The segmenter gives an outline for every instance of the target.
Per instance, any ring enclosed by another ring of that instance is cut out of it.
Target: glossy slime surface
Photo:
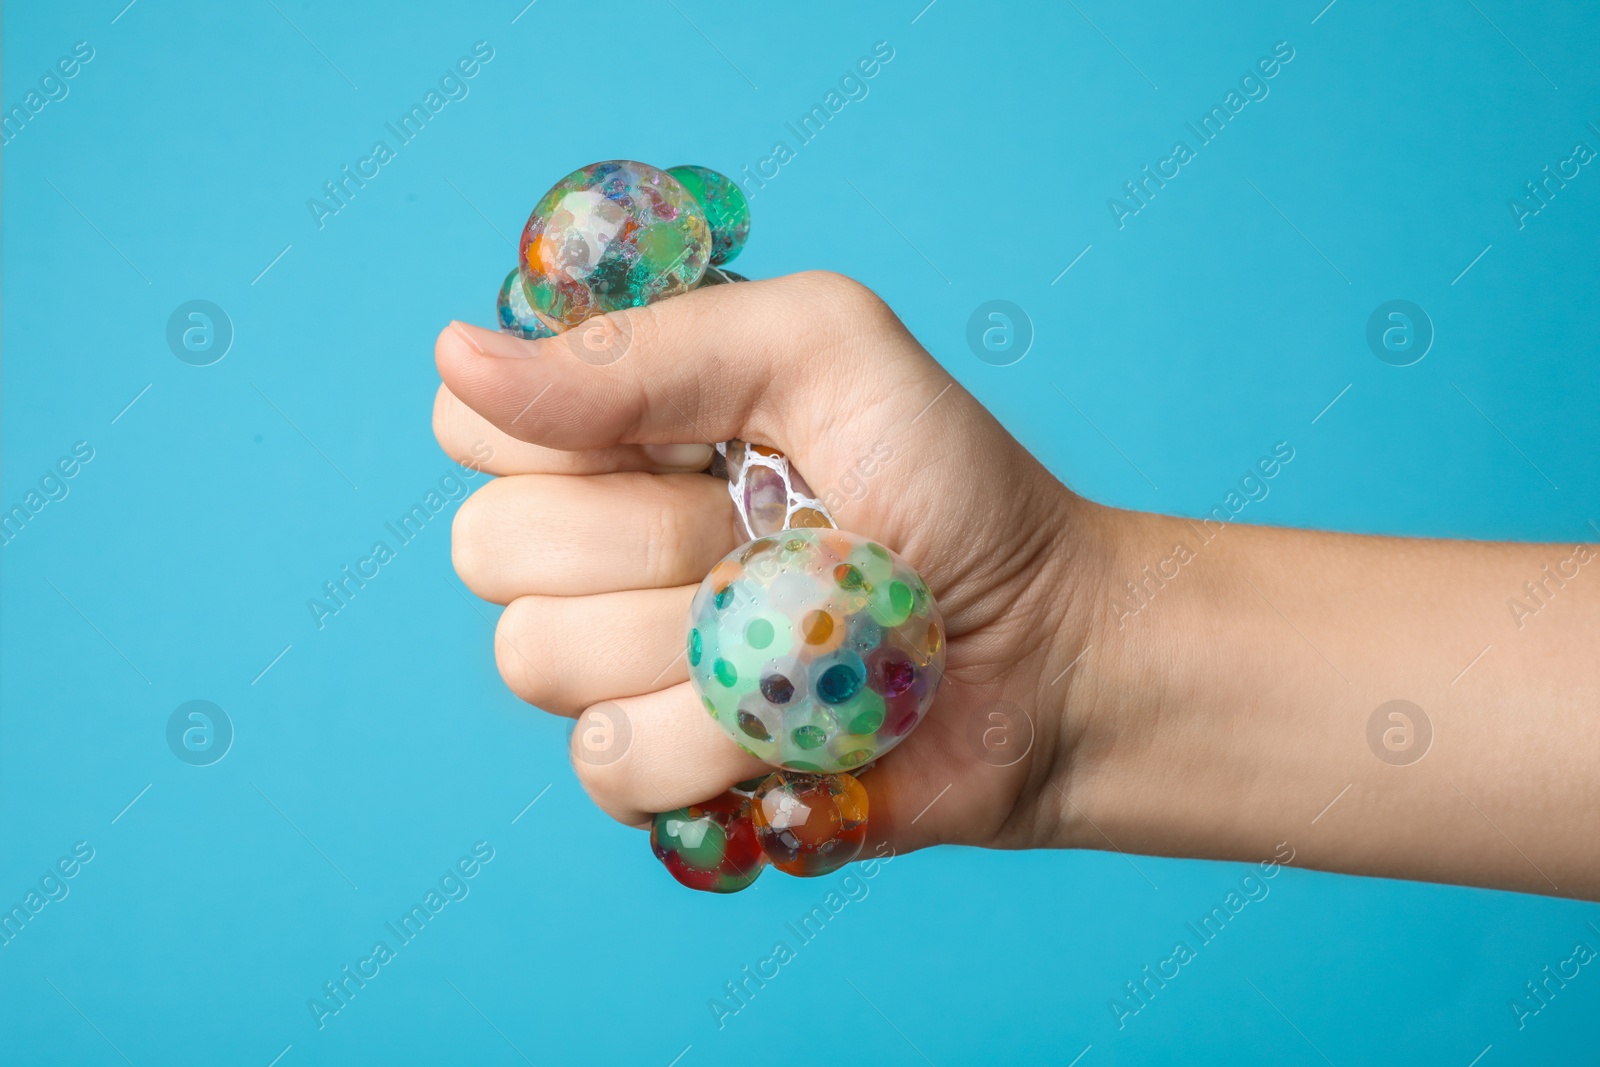
[[[733,260],[743,248],[749,235],[751,219],[747,200],[737,183],[720,173],[705,167],[687,165],[670,168],[667,173],[679,181],[697,201],[706,215],[712,234],[711,264],[721,266]]]
[[[759,845],[776,868],[794,876],[813,877],[830,873],[858,858],[865,841],[868,815],[868,795],[858,780],[848,773],[818,775],[781,771],[768,776],[751,799],[752,819]]]
[[[615,160],[588,165],[566,176],[541,198],[524,227],[519,247],[519,265],[533,309],[554,330],[568,329],[595,315],[642,305],[690,290],[702,278],[712,253],[711,231],[703,208],[678,180],[659,169],[636,161]]]
[[[768,862],[795,876],[816,876],[837,870],[859,856],[867,831],[868,793],[845,768],[862,768],[897,745],[928,712],[945,666],[943,622],[929,590],[909,564],[875,541],[835,529],[832,517],[782,451],[734,439],[718,445],[712,474],[724,474],[750,542],[717,563],[693,598],[687,648],[691,681],[711,716],[742,748],[782,770],[738,785],[712,800],[654,816],[651,833],[652,851],[679,883],[696,890],[729,894],[751,886]],[[496,314],[503,332],[525,338],[548,337],[602,314],[653,302],[691,289],[746,280],[723,266],[741,252],[750,230],[749,204],[735,182],[708,168],[684,165],[665,172],[640,162],[617,160],[593,164],[568,174],[542,197],[523,230],[518,264],[499,288]]]
[[[730,894],[748,887],[760,874],[767,860],[756,837],[752,820],[750,795],[729,790],[713,800],[654,816],[651,833],[652,850],[676,880],[692,889]]]
[[[554,332],[538,318],[527,298],[522,283],[520,270],[514,267],[508,274],[498,293],[496,306],[498,323],[501,331],[510,335],[526,339],[554,336]]]
[[[942,618],[926,585],[905,561],[870,539],[836,529],[792,529],[753,540],[717,563],[692,600],[687,650],[691,681],[708,712],[729,736],[760,760],[794,771],[833,772],[861,766],[894,748],[927,713],[942,675],[945,652]]]

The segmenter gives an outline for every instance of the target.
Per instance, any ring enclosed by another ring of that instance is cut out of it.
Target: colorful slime
[[[736,550],[713,568],[693,599],[687,649],[691,681],[707,710],[729,736],[762,761],[799,772],[834,772],[862,766],[896,746],[927,713],[942,674],[944,655],[942,620],[929,590],[912,568],[880,543],[835,529],[792,529],[760,538]]]
[[[736,743],[780,771],[736,787],[713,800],[654,816],[652,849],[676,880],[690,888],[727,894],[750,886],[768,861],[787,873],[810,877],[834,871],[857,857],[866,838],[868,794],[846,768],[859,772],[899,743],[926,715],[943,674],[945,650],[942,619],[929,589],[908,563],[875,541],[836,529],[831,517],[781,451],[736,440],[719,444],[712,473],[724,473],[749,541],[713,567],[692,601],[687,650],[691,683],[710,714]],[[518,265],[499,290],[496,313],[503,331],[525,338],[547,337],[604,313],[644,305],[691,289],[746,280],[721,266],[737,256],[749,237],[749,206],[735,182],[707,168],[686,165],[666,171],[623,159],[593,164],[567,175],[542,197],[523,230]]]
[[[705,211],[679,181],[661,170],[642,163],[622,160],[596,163],[568,174],[540,199],[522,232],[518,258],[528,297],[539,317],[555,330],[568,329],[595,315],[642,305],[690,290],[701,278],[711,257],[712,239]]]

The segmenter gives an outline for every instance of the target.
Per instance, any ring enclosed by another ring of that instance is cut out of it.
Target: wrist
[[[1224,554],[1204,551],[1201,535],[1188,521],[1084,503],[1076,520],[1082,533],[1072,588],[1074,603],[1064,616],[1049,676],[1044,680],[1040,705],[1058,718],[1057,743],[1039,798],[1040,809],[1054,814],[1053,846],[1135,852],[1182,852],[1183,822],[1198,816],[1184,752],[1204,747],[1214,685],[1207,679],[1225,641],[1215,624],[1217,585],[1226,586]]]
[[[1117,719],[1127,712],[1110,677],[1124,675],[1126,668],[1116,662],[1121,649],[1114,623],[1107,633],[1107,606],[1119,567],[1117,549],[1123,528],[1141,516],[1096,504],[1065,491],[1069,499],[1054,585],[1058,594],[1054,632],[1043,659],[1035,705],[1050,743],[1032,780],[1039,831],[1038,847],[1079,848],[1109,848],[1103,837],[1094,831],[1084,809],[1093,781],[1106,772],[1118,732]]]

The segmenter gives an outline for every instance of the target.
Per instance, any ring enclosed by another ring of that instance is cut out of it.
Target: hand
[[[644,825],[652,814],[707,799],[769,768],[740,749],[708,718],[687,680],[684,644],[690,600],[711,565],[744,541],[724,482],[704,474],[710,442],[738,437],[784,450],[845,529],[878,539],[913,563],[935,594],[947,623],[947,674],[927,720],[865,775],[873,839],[900,852],[946,841],[1003,848],[1061,844],[1057,774],[1073,744],[1062,713],[1088,628],[1074,588],[1091,569],[1093,508],[1064,488],[931,358],[885,305],[864,287],[834,274],[813,273],[710,288],[614,315],[559,338],[526,341],[452,322],[435,345],[443,385],[434,408],[435,433],[447,452],[461,458],[493,448],[487,471],[500,476],[463,503],[454,523],[453,558],[460,577],[478,595],[506,606],[496,633],[496,659],[504,680],[521,698],[552,713],[579,716],[574,738],[622,713],[628,723],[626,749],[598,762],[574,745],[574,769],[596,804],[625,824]]]
[[[940,368],[871,292],[834,274],[811,274],[706,289],[599,320],[559,338],[528,342],[454,323],[438,340],[437,436],[453,457],[493,455],[485,469],[500,475],[461,506],[453,531],[456,570],[477,594],[506,605],[495,643],[501,674],[521,697],[555,714],[588,716],[599,733],[626,717],[604,761],[574,745],[576,773],[600,807],[627,824],[710,797],[765,770],[709,720],[688,683],[683,641],[693,591],[714,563],[742,541],[725,483],[703,474],[711,442],[738,437],[784,450],[846,529],[878,539],[911,561],[937,596],[946,621],[947,672],[932,710],[917,730],[866,774],[872,844],[905,851],[947,841],[998,847],[1088,847],[1297,865],[1600,898],[1600,852],[1577,846],[1600,803],[1599,659],[1600,584],[1589,572],[1593,548],[1358,537],[1138,514],[1096,506],[1069,493]],[[1399,755],[1373,741],[1372,725],[1397,696],[1412,702],[1412,718],[1440,724]],[[1519,591],[1542,606],[1508,614],[1506,597]],[[1186,560],[1177,577],[1157,561]]]

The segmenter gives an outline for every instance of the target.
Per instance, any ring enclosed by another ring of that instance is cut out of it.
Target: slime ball
[[[852,775],[846,773],[817,775],[780,771],[769,776],[752,798],[752,816],[757,838],[768,859],[780,870],[792,875],[808,877],[829,874],[857,858],[863,846],[867,830],[868,800],[866,791]]]
[[[554,329],[570,328],[595,315],[646,304],[689,290],[702,278],[711,250],[711,233],[702,207],[675,178],[645,163],[622,160],[592,164],[566,176],[541,198],[523,229],[518,257],[528,298],[539,317]]]
[[[704,211],[712,232],[712,249],[710,261],[713,265],[722,265],[734,259],[745,245],[750,229],[750,214],[747,200],[737,183],[716,171],[700,166],[687,165],[670,168],[667,172],[687,189]]]
[[[677,881],[692,889],[721,893],[735,893],[755,882],[766,861],[758,843],[751,819],[750,795],[729,791],[710,801],[655,815],[651,832],[651,849]]]
[[[931,704],[943,672],[945,653],[942,618],[926,585],[905,560],[867,538],[832,528],[799,528],[763,536],[734,551],[714,567],[693,598],[687,651],[691,680],[706,709],[729,736],[762,761],[794,771],[829,772],[860,766],[890,750],[922,719]]]
[[[507,276],[500,289],[497,299],[497,315],[501,332],[525,339],[530,339],[555,336],[553,331],[538,319],[527,299],[521,280],[520,270],[514,267]]]

